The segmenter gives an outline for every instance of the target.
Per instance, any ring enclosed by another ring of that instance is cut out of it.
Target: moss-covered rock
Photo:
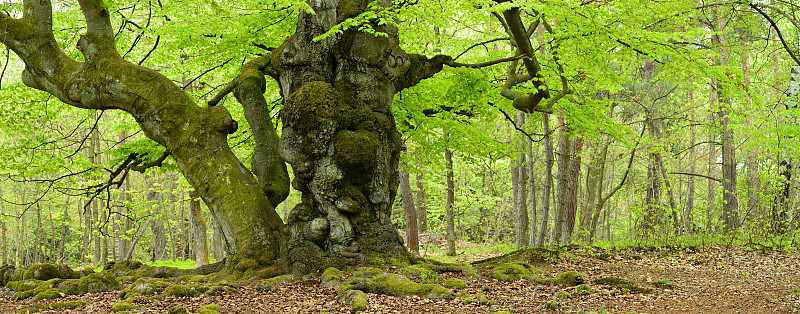
[[[49,308],[52,309],[59,310],[74,309],[83,306],[87,305],[90,303],[80,300],[73,300],[75,301],[57,302],[49,304]]]
[[[574,271],[568,271],[563,273],[551,280],[551,284],[568,285],[574,286],[584,283],[583,275],[581,273]]]
[[[174,306],[168,310],[167,314],[189,314],[188,310],[183,307],[179,306]]]
[[[510,262],[501,264],[493,268],[489,275],[492,278],[501,281],[514,281],[522,279],[531,279],[536,274],[541,272],[530,265],[526,263],[516,262]]]
[[[197,283],[202,283],[209,282],[212,280],[206,275],[185,275],[178,277],[178,281]]]
[[[576,287],[576,293],[582,295],[589,295],[595,293],[596,291],[590,288],[588,285],[584,284],[581,284]]]
[[[557,298],[568,299],[572,299],[572,295],[566,291],[559,291],[556,295]]]
[[[45,281],[32,279],[28,280],[13,281],[6,283],[6,287],[16,291],[25,291],[32,290],[40,285]]]
[[[443,286],[448,288],[455,289],[462,289],[466,288],[466,284],[463,280],[456,278],[451,278],[444,281]]]
[[[15,271],[15,267],[10,265],[3,265],[1,266],[0,267],[0,286],[5,286],[8,282],[13,281],[15,280],[14,275]]]
[[[261,291],[268,291],[272,290],[273,286],[276,284],[291,281],[295,277],[291,275],[280,275],[282,276],[277,276],[272,278],[261,281],[260,283],[255,286],[256,290]]]
[[[68,279],[78,279],[80,275],[75,272],[69,267],[65,265],[49,264],[33,264],[23,273],[23,279],[31,279],[44,280],[44,281],[55,278]]]
[[[55,288],[49,288],[34,295],[33,299],[37,301],[42,300],[53,299],[61,296],[61,294],[59,290]]]
[[[161,294],[161,296],[168,297],[195,297],[201,295],[202,293],[190,287],[183,285],[175,284],[167,287]]]
[[[340,302],[351,306],[351,312],[364,311],[367,307],[367,298],[366,294],[362,291],[358,290],[347,290],[339,294],[338,293],[336,300]]]
[[[118,312],[132,310],[138,308],[137,306],[131,303],[123,301],[120,301],[112,305],[112,309],[114,312]]]
[[[321,279],[321,285],[324,287],[336,286],[341,285],[340,279],[344,276],[344,272],[338,269],[333,267],[329,267],[322,272]]]
[[[559,308],[560,306],[557,300],[552,300],[550,301],[544,305],[544,308],[547,309],[554,310]]]
[[[154,295],[157,289],[167,287],[168,283],[160,279],[150,278],[139,278],[125,289],[119,293],[120,298],[125,299],[129,299],[138,296],[145,296]]]
[[[216,304],[209,304],[199,308],[196,313],[199,314],[218,314],[219,309],[220,311],[220,306]]]

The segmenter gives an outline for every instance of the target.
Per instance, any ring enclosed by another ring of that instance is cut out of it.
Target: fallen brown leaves
[[[575,287],[542,285],[524,280],[508,283],[447,273],[440,275],[439,284],[448,278],[457,277],[467,282],[467,288],[455,291],[473,295],[481,293],[496,301],[495,305],[464,304],[462,299],[446,300],[434,300],[417,297],[398,297],[370,294],[367,313],[490,313],[501,310],[517,313],[561,312],[566,313],[622,313],[634,311],[638,313],[800,313],[800,297],[793,289],[800,289],[800,266],[795,255],[768,251],[749,252],[741,248],[708,247],[698,251],[688,251],[680,248],[639,251],[627,249],[613,253],[599,250],[574,250],[549,260],[549,264],[537,265],[546,271],[541,277],[552,278],[564,271],[574,270],[583,273],[586,282],[597,292],[589,295],[575,294]],[[221,307],[221,313],[349,313],[348,306],[335,302],[336,287],[321,287],[319,278],[306,278],[275,285],[271,291],[258,291],[252,287],[258,282],[242,283],[237,293],[189,298],[163,298],[159,300],[139,300],[134,303],[142,308],[142,313],[166,313],[172,306],[183,306],[192,313],[204,305],[215,303]],[[41,302],[46,303],[83,300],[91,304],[71,310],[47,310],[39,313],[111,313],[111,306],[117,301],[117,291],[69,296]],[[653,290],[651,294],[638,294],[594,284],[593,280],[604,277],[626,278],[630,283]],[[28,300],[13,300],[0,296],[0,312],[8,313],[34,304]],[[573,295],[573,299],[558,299],[561,308],[557,310],[544,310],[543,305],[552,300],[559,291],[566,291]],[[590,256],[599,253],[609,253],[613,256],[607,262]],[[675,287],[661,288],[652,283],[657,281],[671,283]]]

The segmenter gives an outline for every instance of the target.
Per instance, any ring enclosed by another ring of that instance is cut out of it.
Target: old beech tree
[[[76,45],[86,61],[73,60],[62,51],[54,38],[51,2],[46,0],[25,0],[22,18],[0,14],[0,40],[23,60],[25,67],[22,78],[25,85],[51,94],[67,104],[84,109],[120,109],[133,116],[146,135],[163,146],[174,158],[182,173],[211,210],[214,219],[222,228],[228,253],[233,256],[252,258],[263,264],[278,262],[299,272],[310,272],[325,266],[332,259],[350,260],[372,255],[410,257],[390,220],[390,207],[396,195],[398,183],[398,163],[402,145],[391,110],[393,95],[442,70],[443,65],[461,66],[445,55],[432,58],[407,54],[400,48],[396,28],[390,25],[373,25],[374,29],[388,36],[377,36],[351,29],[318,41],[313,40],[347,18],[358,16],[370,2],[362,0],[309,0],[315,14],[300,12],[295,34],[270,53],[248,63],[226,89],[206,105],[199,106],[178,86],[158,72],[124,60],[118,52],[108,9],[101,0],[78,0],[87,26]],[[226,138],[238,128],[226,108],[214,105],[230,91],[241,104],[256,141],[251,173],[232,152]],[[263,94],[267,77],[278,81],[284,101],[282,115],[283,128],[279,139]],[[302,192],[302,202],[291,211],[287,226],[283,223],[273,207],[285,199],[290,188],[285,162],[293,167],[295,178],[290,186]],[[531,55],[531,45],[521,27],[518,9],[504,13],[511,35],[522,43],[519,55]],[[516,107],[525,107],[525,111],[540,110],[539,99],[550,97],[545,87],[534,95],[514,95]],[[537,77],[538,65],[525,58],[528,79]]]

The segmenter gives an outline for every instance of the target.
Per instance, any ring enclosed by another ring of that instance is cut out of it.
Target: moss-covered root
[[[280,283],[291,281],[295,277],[291,275],[282,275],[280,276],[272,277],[272,278],[264,280],[255,286],[256,291],[268,291],[272,290],[274,285]]]
[[[419,284],[402,275],[386,273],[382,270],[375,268],[364,267],[357,270],[354,275],[344,281],[342,286],[339,288],[340,293],[347,290],[360,290],[364,292],[396,296],[410,296],[414,295],[434,299],[443,299],[450,300],[455,298],[455,294],[451,290],[436,284]]]
[[[351,307],[351,313],[353,313],[366,310],[367,306],[367,298],[366,294],[362,291],[358,290],[346,290],[339,294],[336,299],[339,302],[347,304]]]
[[[536,274],[543,272],[526,263],[518,262],[510,262],[501,264],[492,269],[489,275],[492,278],[501,281],[514,281],[522,279],[531,279]]]
[[[578,272],[574,271],[568,271],[563,273],[551,280],[551,284],[567,285],[574,286],[579,285],[584,283],[584,279],[582,274]]]

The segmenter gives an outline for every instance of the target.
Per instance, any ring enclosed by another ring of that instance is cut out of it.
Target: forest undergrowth
[[[709,245],[699,246],[689,245],[635,246],[616,248],[568,246],[557,249],[527,249],[501,254],[496,251],[507,247],[488,247],[461,241],[458,258],[443,262],[435,257],[440,251],[433,242],[428,249],[434,258],[421,257],[416,265],[401,265],[390,259],[372,259],[368,267],[355,267],[339,270],[331,268],[320,274],[298,277],[282,276],[263,270],[248,270],[224,277],[204,276],[182,276],[175,278],[141,278],[129,275],[118,276],[119,286],[108,291],[71,295],[60,292],[48,298],[33,297],[21,298],[9,287],[0,289],[0,313],[352,313],[532,313],[551,312],[574,313],[800,313],[800,277],[796,253],[763,247]],[[144,283],[151,283],[152,290],[134,293]],[[186,263],[174,262],[169,266],[179,266]]]

